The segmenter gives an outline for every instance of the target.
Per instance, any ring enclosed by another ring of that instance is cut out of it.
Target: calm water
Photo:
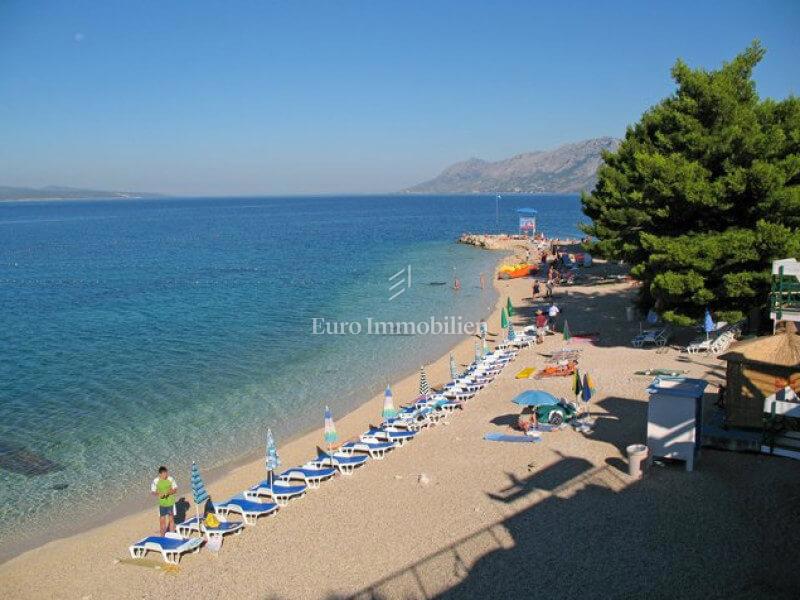
[[[476,320],[487,313],[495,299],[492,291],[479,289],[479,273],[489,273],[500,255],[452,243],[461,232],[495,230],[495,197],[340,197],[336,198],[194,199],[0,204],[0,446],[0,541],[7,547],[43,532],[57,509],[60,520],[77,520],[103,513],[123,499],[145,495],[155,466],[169,463],[186,491],[188,464],[195,459],[207,470],[261,446],[267,425],[281,438],[319,423],[326,403],[340,414],[381,390],[385,383],[439,355],[458,340],[444,336],[311,336],[311,319],[362,320],[367,319],[415,321],[452,315]],[[532,198],[505,197],[500,202],[501,227],[512,232],[516,225],[515,207],[532,206],[538,208],[540,227],[553,236],[576,236],[581,214],[578,198],[541,196]],[[411,265],[412,287],[389,303],[389,276]],[[454,271],[464,284],[460,293],[432,282],[452,281]]]

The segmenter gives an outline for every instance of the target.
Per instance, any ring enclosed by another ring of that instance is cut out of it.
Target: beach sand
[[[495,381],[442,425],[423,431],[415,441],[347,477],[340,476],[235,537],[227,538],[218,556],[206,551],[184,557],[177,573],[120,563],[130,543],[158,530],[155,508],[40,547],[0,565],[0,588],[5,598],[381,598],[636,597],[792,597],[800,584],[796,535],[800,528],[798,464],[788,459],[703,450],[692,474],[675,465],[653,466],[641,481],[627,477],[624,447],[645,438],[648,377],[633,375],[636,370],[659,367],[679,368],[717,384],[724,371],[719,360],[703,357],[690,361],[676,350],[632,349],[629,342],[640,325],[625,321],[625,310],[634,289],[624,284],[557,288],[556,297],[573,332],[597,331],[602,335],[597,345],[572,343],[583,350],[579,368],[592,374],[599,392],[591,406],[597,423],[589,436],[568,429],[544,434],[542,442],[533,444],[490,443],[482,439],[485,432],[510,432],[519,410],[509,401],[522,390],[537,388],[570,398],[570,379],[516,380],[513,375],[526,366],[542,367],[542,354],[563,347],[561,336],[549,336],[543,345],[523,350]],[[501,296],[488,328],[500,338],[499,307],[509,296],[517,309],[514,324],[525,325],[533,318],[530,280],[497,281]],[[233,469],[208,486],[211,496],[220,501],[265,478],[262,458]],[[378,421],[383,399],[379,395],[336,422],[343,441]],[[280,447],[283,465],[301,464],[313,456],[323,437],[317,430]],[[414,374],[393,386],[396,403],[412,400],[419,380]],[[433,385],[449,380],[447,355],[426,368]],[[462,365],[472,361],[474,341],[464,339],[453,352]],[[190,497],[187,478],[177,475],[181,493]]]

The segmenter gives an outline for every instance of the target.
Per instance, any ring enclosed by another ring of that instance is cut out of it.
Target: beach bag
[[[216,528],[220,526],[220,522],[216,515],[210,512],[205,518],[205,523],[206,527],[211,528]]]

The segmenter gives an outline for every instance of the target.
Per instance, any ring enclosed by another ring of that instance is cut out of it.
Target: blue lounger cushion
[[[253,513],[263,513],[272,512],[278,508],[278,505],[274,503],[263,503],[247,500],[243,498],[233,498],[223,504],[224,506],[228,506],[232,505],[237,506],[246,512]]]

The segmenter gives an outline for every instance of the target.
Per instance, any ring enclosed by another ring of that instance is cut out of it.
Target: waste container
[[[648,448],[643,444],[634,444],[627,446],[626,451],[628,458],[628,473],[630,477],[638,479],[642,477],[642,463],[647,458]]]
[[[693,471],[695,457],[699,453],[701,437],[700,433],[702,400],[704,391],[708,384],[705,380],[682,377],[657,377],[647,389],[650,396],[648,408],[647,445],[653,457],[685,460],[687,471]]]

